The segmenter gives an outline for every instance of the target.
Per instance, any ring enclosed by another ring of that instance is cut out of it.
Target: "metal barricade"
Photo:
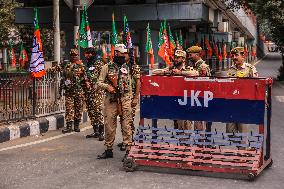
[[[170,77],[160,76],[142,76],[140,107],[140,117],[141,119],[128,156],[123,165],[126,171],[134,171],[137,166],[145,166],[169,168],[188,170],[195,170],[208,172],[238,174],[252,180],[258,176],[265,168],[272,165],[271,150],[271,134],[270,130],[271,110],[271,93],[272,79],[266,78],[246,78],[186,77],[174,76]],[[157,123],[160,121],[164,123],[163,120],[176,120],[194,123],[191,127],[186,129],[182,126],[176,128],[174,124],[165,126]],[[231,124],[235,124],[239,129],[233,131],[227,127]],[[204,125],[201,130],[194,127],[195,123]],[[150,119],[151,123],[147,126],[144,119]],[[241,124],[247,127],[247,130],[242,130]],[[225,132],[223,124],[225,124],[226,130]],[[212,123],[215,125],[213,130]]]

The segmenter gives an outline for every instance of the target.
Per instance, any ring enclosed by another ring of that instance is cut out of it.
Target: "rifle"
[[[118,80],[120,76],[120,72],[119,70],[119,74],[108,75],[107,78],[107,79],[112,87],[114,88],[116,92],[115,94],[111,94],[110,102],[112,103],[113,102],[117,102],[118,104],[117,108],[118,114],[118,115],[122,115],[122,109],[121,96],[118,85]]]

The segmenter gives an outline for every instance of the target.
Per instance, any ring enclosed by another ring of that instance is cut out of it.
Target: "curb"
[[[56,115],[39,118],[35,120],[31,120],[26,122],[12,123],[2,128],[0,128],[0,143],[6,142],[12,140],[19,138],[41,134],[50,131],[58,130],[64,127],[65,123],[65,121],[64,114],[58,114]],[[88,117],[87,112],[83,112],[82,121],[82,123],[90,121]]]

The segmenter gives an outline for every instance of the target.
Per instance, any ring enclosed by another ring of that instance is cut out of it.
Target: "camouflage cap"
[[[79,54],[78,50],[76,49],[71,49],[70,52],[70,56],[78,56]]]
[[[231,54],[244,53],[244,47],[237,47],[233,48],[230,52]]]
[[[176,50],[175,52],[175,56],[179,57],[183,57],[186,58],[186,52],[182,50]]]
[[[189,53],[200,53],[202,50],[202,48],[198,46],[192,46],[186,50],[188,54]]]

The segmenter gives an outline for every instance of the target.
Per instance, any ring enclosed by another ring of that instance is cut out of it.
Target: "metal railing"
[[[64,97],[58,99],[59,95],[60,74],[54,73],[47,73],[43,78],[39,79],[32,79],[29,73],[0,73],[0,122],[19,121],[24,120],[30,118],[40,117],[59,113],[63,113],[65,110]]]
[[[36,92],[35,98],[36,112],[35,116],[38,117],[45,116],[53,114],[61,113],[65,111],[65,108],[64,97],[59,98],[59,92],[60,78],[61,78],[59,73],[51,73],[47,72],[47,73],[43,78],[35,80],[35,94]]]
[[[30,77],[28,73],[1,73],[0,76],[0,122],[18,120],[30,118],[34,116],[35,112],[33,105],[33,81]]]

